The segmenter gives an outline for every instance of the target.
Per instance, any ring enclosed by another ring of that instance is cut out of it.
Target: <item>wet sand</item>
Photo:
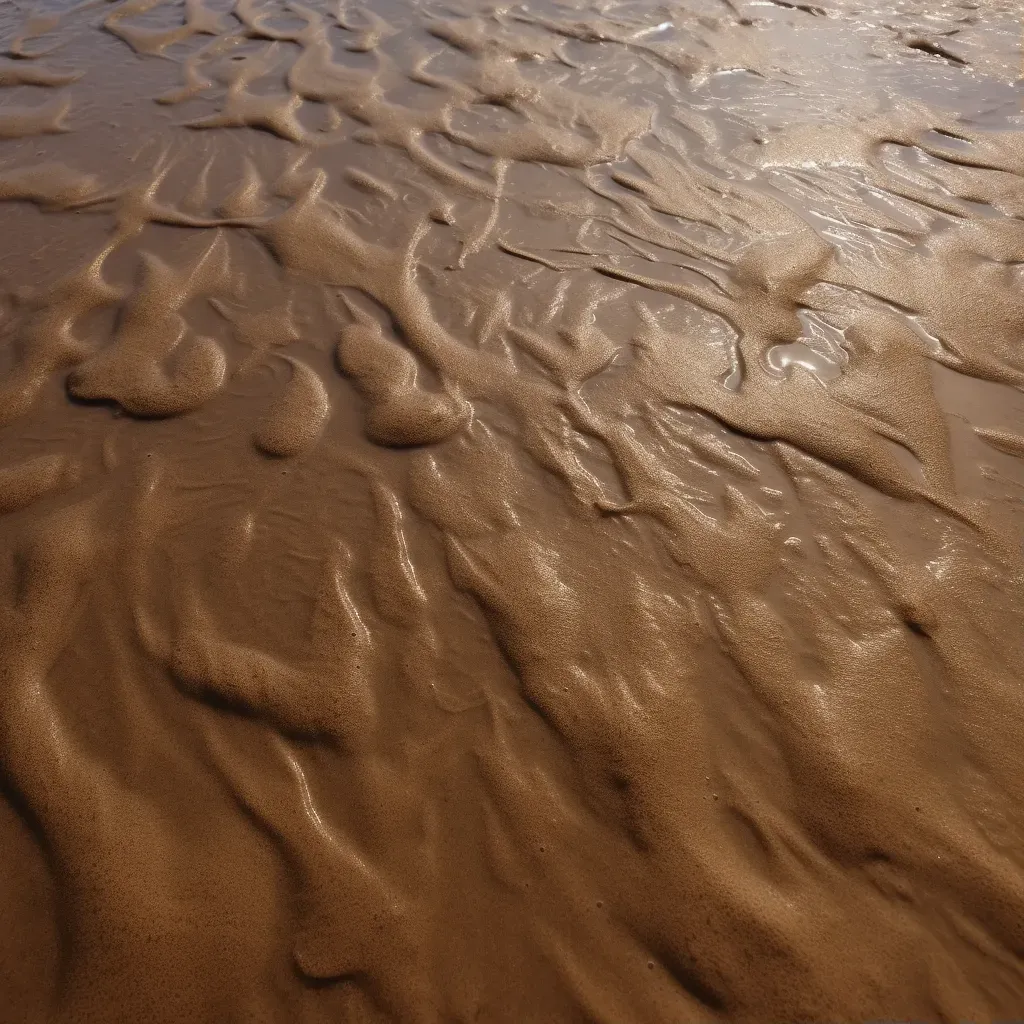
[[[44,1],[0,6],[0,609],[0,1019],[13,1022],[418,1022],[989,1021],[1024,1017],[1024,460],[1024,102],[1019,5],[1001,0],[576,2],[183,0]]]

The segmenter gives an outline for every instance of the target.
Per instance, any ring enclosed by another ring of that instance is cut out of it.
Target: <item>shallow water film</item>
[[[335,1024],[992,1021],[1024,1017],[1024,96],[1020,0],[373,0],[42,0],[0,6],[0,1020],[21,1022]]]

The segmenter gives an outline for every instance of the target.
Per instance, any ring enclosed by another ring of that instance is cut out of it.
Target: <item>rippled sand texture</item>
[[[0,558],[0,1017],[9,1022],[606,1022],[986,1020],[1024,1015],[1024,557],[1024,185],[1019,5],[935,0],[480,2],[283,3],[276,0],[56,0],[0,6],[0,216]]]

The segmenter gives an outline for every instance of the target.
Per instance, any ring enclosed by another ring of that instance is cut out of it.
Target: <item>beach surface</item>
[[[1024,1018],[1024,103],[1019,2],[933,0],[450,0],[88,0],[0,5],[0,1019],[17,1024],[461,1024],[660,1024],[1006,1020]]]

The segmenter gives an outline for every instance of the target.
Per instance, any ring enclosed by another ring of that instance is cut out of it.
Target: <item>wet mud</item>
[[[1009,2],[654,0],[295,2],[275,0],[46,0],[0,6],[0,899],[0,1018],[14,1022],[556,1022],[1000,1020],[1024,1016],[1024,534],[1024,129],[1020,6]]]

